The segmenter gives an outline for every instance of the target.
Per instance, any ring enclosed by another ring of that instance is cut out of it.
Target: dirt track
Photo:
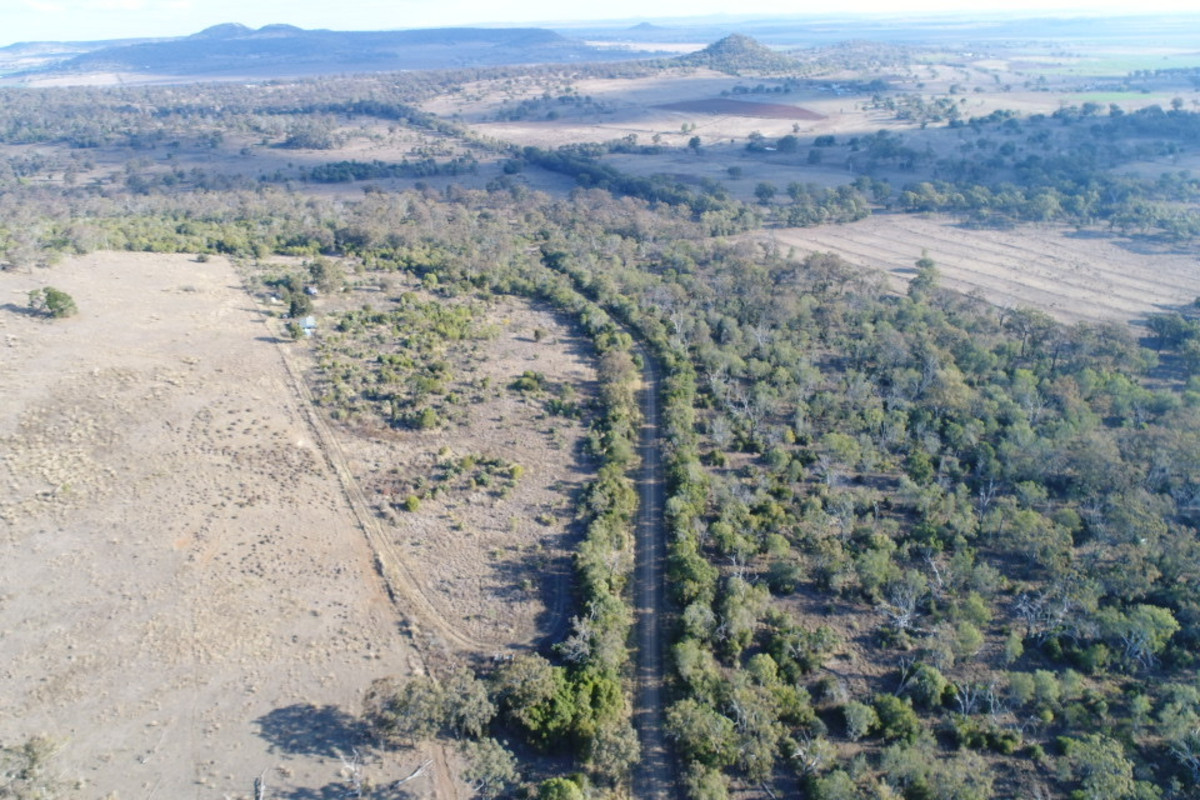
[[[637,526],[636,582],[638,655],[637,660],[638,685],[635,714],[635,721],[642,748],[642,757],[634,776],[634,789],[636,797],[657,800],[677,796],[671,759],[664,734],[664,613],[664,567],[665,529],[663,517],[663,491],[665,480],[661,460],[658,401],[661,389],[657,366],[643,348],[644,368],[644,384],[641,401],[643,417],[640,446],[641,463],[638,484],[640,505]]]

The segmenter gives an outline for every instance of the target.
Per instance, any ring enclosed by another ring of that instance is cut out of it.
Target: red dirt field
[[[823,115],[801,107],[782,104],[747,102],[724,99],[709,99],[688,101],[659,105],[658,108],[665,110],[750,117],[770,119],[815,120],[826,119]]]

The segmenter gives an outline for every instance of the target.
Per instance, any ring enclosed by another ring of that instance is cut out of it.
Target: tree
[[[1146,604],[1139,604],[1125,612],[1110,608],[1104,609],[1097,615],[1103,634],[1122,649],[1127,660],[1145,667],[1153,666],[1157,656],[1166,646],[1171,637],[1181,628],[1169,609]]]
[[[880,731],[885,740],[913,741],[921,731],[920,721],[913,709],[910,701],[901,699],[892,694],[880,694],[875,696],[873,703],[874,709],[879,719]]]
[[[598,775],[618,784],[627,776],[632,765],[636,763],[640,756],[640,744],[636,732],[627,719],[622,718],[608,721],[598,726],[591,741],[587,755],[590,768]]]
[[[936,263],[929,256],[927,252],[923,250],[922,257],[915,262],[918,271],[908,285],[908,295],[915,299],[924,299],[939,285],[940,274],[936,267]]]
[[[858,741],[878,728],[880,721],[878,715],[872,707],[857,701],[850,701],[843,706],[842,711],[845,720],[847,737],[852,741]]]
[[[735,747],[736,737],[734,722],[708,705],[700,703],[688,697],[669,707],[666,716],[668,735],[676,740],[678,749],[684,759],[718,769],[732,764],[736,757]]]
[[[468,764],[461,777],[469,784],[478,796],[487,799],[499,796],[507,786],[519,780],[515,757],[499,742],[491,738],[485,738],[478,741],[467,742],[461,749]]]
[[[688,766],[682,782],[688,797],[692,800],[727,800],[729,796],[728,791],[728,779],[718,770],[712,769],[693,761]]]
[[[689,140],[688,144],[688,148],[695,153],[699,153],[701,146],[701,137],[697,136],[692,136]]]
[[[73,298],[65,292],[53,287],[48,286],[41,289],[36,289],[29,292],[29,306],[34,311],[53,318],[63,318],[77,313],[77,307]]]
[[[538,788],[537,800],[584,800],[585,795],[578,783],[567,778],[555,777],[542,782]]]
[[[447,724],[451,731],[460,736],[480,737],[496,713],[496,707],[489,698],[486,684],[481,681],[466,667],[461,667],[452,674],[446,683],[444,709]]]
[[[498,669],[493,680],[494,692],[508,719],[517,723],[529,733],[532,740],[545,747],[560,743],[569,734],[576,710],[564,669],[552,665],[539,655],[520,655]]]
[[[1092,734],[1080,739],[1063,739],[1064,754],[1072,776],[1080,785],[1080,791],[1074,794],[1082,800],[1130,800],[1141,796],[1138,784],[1133,775],[1133,765],[1126,757],[1122,745],[1117,741],[1099,734]]]
[[[379,679],[372,684],[364,700],[366,721],[369,727],[377,736],[386,741],[406,741],[410,743],[432,736],[440,730],[445,720],[445,712],[442,688],[434,678],[426,676],[415,676],[399,687],[391,679]]]

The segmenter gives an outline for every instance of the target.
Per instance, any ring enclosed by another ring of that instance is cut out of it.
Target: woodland
[[[420,282],[422,294],[394,292],[323,320],[320,335],[280,346],[317,348],[314,401],[332,421],[404,432],[454,424],[471,393],[455,386],[449,344],[482,335],[470,305],[508,294],[547,304],[594,343],[601,389],[593,402],[555,395],[532,370],[507,389],[543,398],[549,413],[586,419],[597,477],[576,500],[572,629],[556,643],[497,664],[483,660],[418,677],[379,677],[359,712],[375,747],[399,749],[428,738],[460,743],[469,767],[462,777],[480,797],[638,797],[633,578],[642,382],[651,367],[663,415],[658,440],[665,470],[665,700],[661,715],[679,797],[946,800],[1034,797],[1098,800],[1200,797],[1200,327],[1195,307],[1152,314],[1140,340],[1122,323],[1061,324],[1036,308],[1003,308],[941,288],[936,258],[921,257],[904,292],[826,252],[798,258],[740,234],[774,226],[836,225],[874,214],[947,213],[967,225],[1009,227],[1050,222],[1191,247],[1200,231],[1200,180],[1181,170],[1143,178],[1114,168],[1143,156],[1190,151],[1200,133],[1200,116],[1182,103],[1133,111],[1087,102],[1047,116],[1005,112],[964,119],[957,104],[864,87],[861,101],[921,125],[909,133],[751,138],[738,156],[848,161],[856,170],[841,186],[760,183],[753,200],[739,199],[719,183],[623,172],[607,156],[653,154],[658,144],[511,145],[420,109],[421,102],[475,80],[522,75],[561,81],[559,67],[518,67],[260,84],[138,88],[0,89],[0,262],[6,270],[44,270],[49,284],[62,255],[104,249],[232,256],[255,296],[278,295],[293,320],[314,312],[307,285],[326,293],[401,277]],[[221,152],[234,139],[317,156],[265,174],[173,164],[163,153]],[[396,162],[358,160],[338,150],[368,124],[427,135],[426,150]],[[40,797],[34,741],[7,749],[1,797]],[[665,68],[658,64],[571,66],[572,75],[630,76]],[[466,468],[501,487],[520,478],[517,465],[472,462]],[[839,67],[855,52],[835,49],[777,82],[819,80],[822,57]],[[569,178],[575,189],[542,193],[521,180],[536,171]],[[380,179],[408,182],[340,197],[313,190]],[[923,147],[925,130],[959,136],[958,149]],[[96,155],[116,153],[123,165],[103,175]],[[484,172],[474,185],[425,185]],[[396,502],[419,508],[422,487]],[[56,316],[47,288],[39,308]]]

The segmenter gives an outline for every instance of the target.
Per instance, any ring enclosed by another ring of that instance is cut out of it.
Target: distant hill
[[[36,59],[28,59],[33,52],[10,46],[9,64],[19,64],[25,56],[23,78],[103,73],[140,74],[150,76],[210,78],[233,77],[283,77],[339,73],[497,66],[511,64],[609,61],[652,56],[647,51],[602,49],[540,28],[452,28],[369,32],[307,30],[289,25],[269,25],[256,30],[229,22],[182,38],[104,43],[41,45]],[[0,57],[0,73],[6,70]]]
[[[797,64],[793,59],[769,49],[751,37],[739,34],[731,34],[701,50],[678,58],[673,63],[689,66],[706,67],[733,74],[739,74],[747,72],[783,72],[796,69]]]

